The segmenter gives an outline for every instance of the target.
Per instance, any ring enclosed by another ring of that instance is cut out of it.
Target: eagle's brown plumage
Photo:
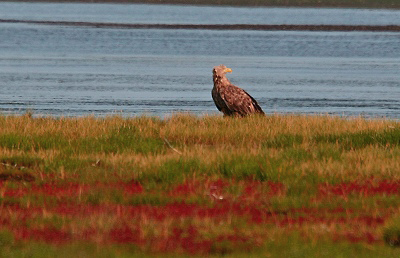
[[[212,90],[212,97],[219,111],[223,112],[227,116],[244,116],[252,114],[265,114],[261,108],[255,99],[242,89],[230,83],[230,81],[226,78],[225,74],[228,72],[232,72],[232,70],[223,65],[215,66],[213,70],[213,78],[214,86]]]

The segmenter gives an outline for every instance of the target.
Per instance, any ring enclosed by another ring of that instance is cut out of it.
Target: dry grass
[[[397,177],[396,171],[399,166],[396,160],[399,154],[398,146],[400,127],[398,122],[387,120],[368,120],[361,118],[346,119],[328,116],[275,115],[264,117],[250,117],[243,119],[235,119],[212,116],[196,117],[198,116],[176,114],[165,120],[154,117],[121,118],[116,116],[103,118],[88,117],[82,118],[33,118],[26,116],[0,116],[0,145],[2,157],[27,156],[38,158],[41,167],[55,163],[62,164],[62,160],[72,160],[105,165],[116,168],[134,164],[142,172],[158,167],[170,160],[175,162],[192,160],[208,168],[240,157],[242,161],[255,159],[266,164],[271,160],[284,160],[284,166],[296,167],[291,170],[305,174],[324,169],[317,174],[342,174],[352,179],[355,175],[368,175],[377,174]]]

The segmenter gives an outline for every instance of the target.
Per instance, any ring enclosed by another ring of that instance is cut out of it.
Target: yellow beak
[[[232,73],[232,69],[231,68],[227,68],[223,71],[226,73],[229,73],[227,72]]]

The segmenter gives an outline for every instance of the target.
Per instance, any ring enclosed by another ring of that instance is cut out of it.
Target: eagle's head
[[[216,66],[213,68],[213,73],[214,77],[224,77],[226,73],[230,72],[231,74],[232,70],[231,68],[227,68],[226,66],[221,64],[222,65]]]

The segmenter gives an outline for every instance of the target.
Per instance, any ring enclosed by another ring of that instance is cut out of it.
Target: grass
[[[156,117],[123,118],[116,116],[101,118],[90,117],[74,118],[37,118],[30,116],[0,116],[0,256],[62,257],[73,254],[81,256],[114,257],[174,255],[183,256],[195,255],[266,256],[279,257],[284,254],[296,257],[359,257],[372,256],[399,257],[400,175],[400,122],[381,119],[345,118],[330,116],[272,115],[264,117],[230,118],[176,114],[164,120]]]

